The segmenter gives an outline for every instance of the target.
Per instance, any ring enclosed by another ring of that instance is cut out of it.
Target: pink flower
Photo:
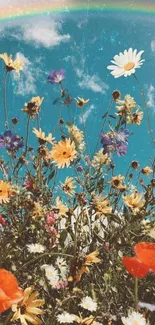
[[[67,287],[68,283],[67,281],[58,281],[55,287],[55,288],[59,289]]]
[[[51,236],[56,237],[58,233],[57,234],[57,230],[53,227],[51,227],[47,224],[46,223],[45,228]]]
[[[47,218],[46,221],[48,225],[53,225],[54,224],[56,219],[57,219],[57,216],[53,213],[55,212],[47,212],[46,215]]]
[[[6,226],[6,222],[3,216],[0,214],[0,223],[4,228]]]
[[[32,179],[29,179],[29,180],[25,182],[22,186],[26,189],[28,190],[29,189],[33,188],[33,183]]]

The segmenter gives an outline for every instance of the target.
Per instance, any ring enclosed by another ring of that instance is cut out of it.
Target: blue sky
[[[114,79],[111,75],[107,68],[114,55],[131,47],[139,50],[144,50],[143,57],[145,61],[141,69],[138,69],[136,74],[146,95],[152,126],[154,129],[155,107],[155,28],[155,17],[150,18],[144,15],[119,14],[113,13],[109,14],[89,13],[84,12],[80,14],[74,13],[59,15],[48,15],[31,18],[20,19],[0,24],[0,44],[1,52],[7,52],[22,58],[25,62],[25,68],[19,80],[14,73],[9,78],[7,88],[9,114],[10,118],[16,116],[20,119],[19,134],[25,136],[26,115],[20,112],[25,103],[34,96],[44,96],[44,102],[42,106],[41,117],[41,127],[47,133],[51,131],[57,121],[58,115],[58,111],[57,106],[52,105],[53,100],[58,96],[58,87],[48,84],[46,80],[48,74],[51,70],[64,68],[66,72],[66,79],[64,84],[73,98],[78,96],[90,99],[89,103],[85,108],[85,118],[90,147],[94,147],[99,134],[102,122],[102,115],[105,113],[113,90],[119,89],[122,95],[131,94],[143,110],[143,104],[138,87],[133,77]],[[140,161],[142,167],[149,165],[149,159],[153,154],[148,135],[147,128],[146,118],[144,113],[144,118],[140,127],[128,127],[134,134],[129,141],[128,154],[124,157],[116,158],[118,172],[125,172],[128,164],[131,160],[135,159]],[[72,108],[72,113],[76,118],[77,125],[83,128],[81,122],[80,111],[73,103]],[[3,81],[4,71],[4,66],[2,60],[0,63],[0,77]],[[3,120],[3,110],[1,114],[0,129],[2,133],[4,131]],[[64,120],[68,120],[68,112],[64,106],[63,113]],[[32,145],[35,145],[35,137],[33,134],[30,139]],[[115,113],[115,107],[113,106],[111,113]],[[2,100],[0,100],[1,111],[2,109]],[[34,121],[31,126],[36,126]]]

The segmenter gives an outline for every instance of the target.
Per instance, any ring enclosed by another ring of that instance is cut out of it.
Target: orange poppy
[[[0,312],[3,312],[10,308],[13,304],[19,302],[23,297],[23,291],[18,285],[18,283],[14,275],[8,271],[4,269],[0,269]]]
[[[125,257],[125,255],[122,259],[122,261],[127,270],[130,274],[136,278],[142,278],[146,276],[149,271],[150,267],[149,266],[144,264],[139,260],[135,257]]]
[[[134,250],[138,259],[143,263],[147,265],[149,265],[150,268],[155,271],[155,243],[147,242],[141,242],[137,244],[136,244],[134,248]]]

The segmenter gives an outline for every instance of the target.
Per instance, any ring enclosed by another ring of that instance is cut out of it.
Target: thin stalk
[[[107,110],[106,115],[104,119],[104,121],[102,125],[102,127],[100,133],[102,133],[106,124],[109,113],[112,106],[113,100],[113,98],[111,98],[109,105]],[[100,139],[98,137],[97,145],[96,143],[95,149],[93,155],[93,157],[97,149],[99,142]]]
[[[135,278],[135,307],[137,311],[138,299],[138,278]]]
[[[38,131],[40,129],[40,125],[39,112],[37,115],[37,125]]]
[[[28,147],[29,131],[30,131],[30,116],[28,116],[27,127],[26,140],[25,148],[25,152],[24,155],[26,156],[27,151]]]
[[[43,258],[47,256],[60,256],[73,257],[73,255],[62,253],[58,253],[54,252],[56,253],[52,252],[54,253],[44,253],[39,256],[34,258],[26,263],[14,273],[17,273],[23,269],[24,268],[30,265]]]
[[[3,90],[3,96],[4,110],[5,121],[5,125],[7,130],[9,129],[8,114],[7,109],[6,92],[6,84],[8,72],[7,70],[4,77]]]
[[[5,320],[3,325],[5,325],[9,324],[10,321],[12,317],[12,312],[10,312]]]
[[[88,139],[86,130],[86,126],[84,118],[84,114],[83,107],[81,108],[82,112],[82,120],[84,132],[84,135],[88,150],[89,155],[90,157],[90,152]]]

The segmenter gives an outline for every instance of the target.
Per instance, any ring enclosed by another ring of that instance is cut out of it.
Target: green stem
[[[73,255],[62,253],[58,253],[54,252],[56,253],[52,252],[54,253],[44,253],[34,258],[26,263],[14,273],[17,273],[23,269],[23,268],[27,267],[27,266],[32,264],[46,256],[60,256],[73,257]]]
[[[25,148],[25,152],[24,155],[26,156],[27,151],[28,147],[29,131],[30,127],[30,116],[28,116],[27,127],[26,140]]]
[[[138,299],[138,278],[135,278],[135,307],[137,311]]]
[[[102,133],[106,124],[107,119],[111,108],[113,103],[113,98],[111,98],[109,105],[107,110],[106,115],[104,119],[104,121],[102,125],[102,127],[100,133]],[[96,144],[94,152],[92,157],[93,157],[97,149],[100,139],[98,138],[97,144]]]
[[[8,72],[7,70],[4,77],[4,81],[3,94],[4,109],[5,123],[5,125],[7,130],[9,129],[8,114],[7,109],[6,94],[6,84]]]
[[[10,319],[11,321],[12,315],[12,310],[8,315],[6,319],[5,320],[3,325],[5,325],[9,324]]]
[[[38,131],[40,129],[40,125],[39,112],[37,115],[37,125]]]

